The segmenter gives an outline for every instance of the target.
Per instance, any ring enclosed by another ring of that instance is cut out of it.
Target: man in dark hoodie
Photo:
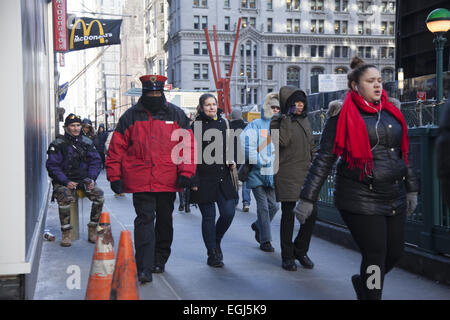
[[[48,158],[46,162],[46,166],[49,175],[52,179],[53,191],[53,197],[57,200],[62,233],[62,239],[61,246],[66,247],[71,246],[70,204],[76,199],[75,194],[76,190],[82,188],[85,192],[87,198],[93,202],[91,212],[90,222],[88,225],[88,241],[95,244],[96,236],[96,228],[102,209],[104,201],[103,191],[97,186],[95,182],[101,170],[101,159],[91,140],[81,134],[81,121],[80,117],[70,113],[66,118],[64,123],[65,135],[59,136],[51,143],[47,152]]]
[[[300,89],[289,86],[280,87],[279,95],[281,112],[273,117],[270,126],[271,130],[279,129],[279,170],[274,177],[275,185],[276,200],[281,203],[282,213],[280,229],[282,264],[282,268],[289,271],[294,271],[298,268],[295,263],[296,258],[304,268],[313,268],[314,264],[307,255],[314,225],[317,215],[316,209],[301,227],[293,243],[292,241],[295,217],[293,210],[297,201],[305,178],[315,153],[314,139],[309,121],[307,117],[307,103],[306,94]]]
[[[133,193],[133,203],[137,216],[134,222],[135,255],[139,281],[143,283],[152,281],[152,273],[162,273],[171,252],[171,245],[173,238],[173,230],[172,215],[176,193],[189,186],[190,179],[195,173],[196,166],[194,159],[195,143],[189,120],[182,109],[166,101],[163,91],[166,77],[159,75],[148,75],[140,77],[143,86],[142,95],[138,102],[121,116],[110,143],[106,160],[107,177],[111,184],[111,189],[118,194],[124,193]],[[182,152],[175,152],[179,147]]]

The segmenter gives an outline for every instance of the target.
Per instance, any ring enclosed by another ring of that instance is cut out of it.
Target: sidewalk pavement
[[[272,244],[275,249],[275,253],[267,253],[260,250],[250,226],[256,218],[256,204],[253,197],[249,213],[243,213],[241,203],[237,208],[234,220],[222,242],[225,266],[221,268],[211,268],[206,263],[207,256],[201,233],[201,213],[193,206],[190,213],[178,212],[178,196],[173,214],[174,230],[174,239],[172,245],[172,252],[163,274],[153,274],[153,282],[139,287],[141,300],[324,300],[355,300],[355,295],[350,279],[352,275],[359,272],[360,258],[359,253],[313,236],[308,254],[315,264],[314,269],[308,270],[299,265],[296,272],[284,271],[281,266],[279,235],[281,210],[277,213],[272,223]],[[61,235],[57,206],[56,202],[49,204],[45,228],[56,236],[56,241],[52,242],[44,241],[42,251],[36,288],[34,296],[34,300],[84,300],[95,245],[87,241],[87,224],[89,220],[91,202],[85,198],[80,201],[80,240],[73,241],[71,248],[60,247]],[[383,296],[384,300],[450,300],[450,287],[436,283],[401,269],[396,268],[386,276]],[[132,203],[131,193],[119,198],[110,189],[103,170],[97,182],[105,193],[105,203],[103,211],[109,211],[116,255],[121,230],[129,229],[133,234],[135,213]],[[296,221],[294,235],[300,226]],[[76,281],[76,274],[80,274],[80,282]]]

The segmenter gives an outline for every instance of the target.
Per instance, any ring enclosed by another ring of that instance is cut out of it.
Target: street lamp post
[[[429,31],[436,35],[433,41],[436,47],[436,104],[439,105],[442,103],[443,97],[443,51],[445,44],[447,40],[444,35],[450,28],[450,11],[444,8],[440,8],[432,11],[428,16],[426,20],[426,24]],[[438,111],[438,121],[439,119],[439,109]]]

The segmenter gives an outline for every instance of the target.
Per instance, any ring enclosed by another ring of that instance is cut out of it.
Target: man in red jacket
[[[196,166],[194,162],[194,147],[195,141],[189,125],[189,119],[182,109],[166,101],[163,91],[166,77],[158,75],[147,75],[140,78],[143,88],[141,97],[137,103],[122,115],[114,132],[109,147],[106,162],[107,177],[111,184],[111,189],[116,193],[133,193],[133,203],[137,216],[134,222],[135,255],[139,281],[143,283],[152,281],[152,273],[162,273],[170,254],[173,235],[172,215],[176,193],[189,185],[189,179],[195,174]]]

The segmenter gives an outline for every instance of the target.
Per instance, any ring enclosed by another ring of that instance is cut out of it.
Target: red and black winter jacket
[[[190,179],[195,173],[196,165],[194,160],[195,152],[195,142],[189,120],[182,109],[172,104],[168,103],[155,114],[150,113],[139,100],[137,104],[126,111],[121,117],[113,134],[105,163],[107,174],[107,179],[111,182],[118,180],[122,180],[123,191],[127,193],[148,192],[174,192],[183,190],[176,186],[177,176],[182,175]]]

